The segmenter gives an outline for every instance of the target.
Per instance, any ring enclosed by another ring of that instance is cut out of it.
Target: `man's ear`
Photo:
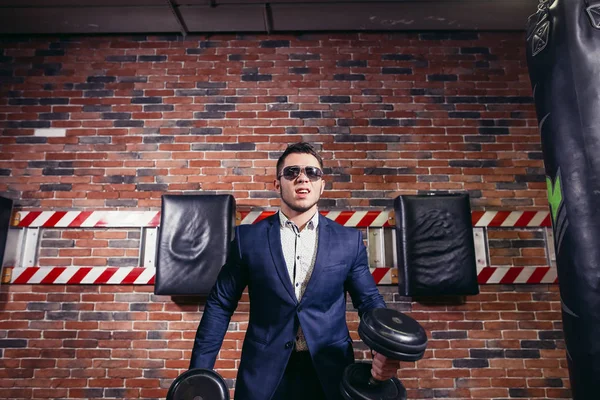
[[[320,195],[322,195],[323,194],[325,185],[325,182],[322,178],[321,183]]]
[[[280,189],[280,183],[278,179],[275,179],[273,182],[274,186],[276,191],[279,191]]]

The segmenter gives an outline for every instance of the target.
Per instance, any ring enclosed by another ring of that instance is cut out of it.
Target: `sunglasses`
[[[302,167],[298,166],[290,166],[283,168],[282,173],[277,177],[279,178],[283,177],[289,180],[293,180],[297,178],[303,172],[307,178],[312,181],[316,181],[320,179],[323,175],[322,170],[317,167],[311,166]]]

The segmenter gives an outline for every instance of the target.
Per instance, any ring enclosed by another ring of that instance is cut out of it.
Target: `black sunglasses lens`
[[[285,178],[289,179],[293,179],[299,176],[301,171],[300,167],[291,166],[283,169],[283,173],[282,174]]]
[[[322,176],[322,172],[319,168],[308,166],[306,167],[305,168],[305,173],[308,178],[312,179],[316,179],[321,177]]]
[[[291,180],[296,179],[303,171],[307,177],[311,180],[317,180],[322,177],[322,172],[319,168],[315,167],[309,166],[302,168],[298,166],[288,166],[283,169],[281,176],[285,177],[286,179]]]

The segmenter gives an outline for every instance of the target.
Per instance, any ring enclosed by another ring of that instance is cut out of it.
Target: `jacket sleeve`
[[[231,245],[227,261],[220,272],[216,281],[206,301],[202,318],[196,333],[189,369],[198,368],[212,369],[221,346],[232,315],[236,308],[242,293],[247,284],[247,270],[244,266],[241,257],[239,230],[239,226],[236,230],[235,238]]]
[[[357,249],[356,256],[345,283],[345,288],[350,295],[354,306],[357,309],[360,317],[367,310],[375,308],[385,308],[386,304],[378,290],[375,282],[368,266],[368,259],[366,249],[362,239],[362,235],[360,231],[354,230],[356,235],[354,236],[355,244],[353,247]]]

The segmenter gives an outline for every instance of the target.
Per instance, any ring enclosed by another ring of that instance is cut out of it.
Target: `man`
[[[228,258],[208,298],[195,340],[190,368],[213,368],[231,317],[246,285],[250,296],[250,316],[237,377],[236,400],[301,400],[341,399],[339,387],[344,368],[355,360],[345,317],[347,291],[360,315],[368,309],[386,307],[368,268],[367,254],[360,231],[344,227],[320,215],[317,210],[317,203],[324,190],[322,159],[309,143],[297,143],[288,147],[277,162],[277,175],[274,184],[281,197],[281,207],[278,213],[256,224],[239,226]],[[374,352],[372,375],[377,379],[384,380],[396,375],[399,363]]]

